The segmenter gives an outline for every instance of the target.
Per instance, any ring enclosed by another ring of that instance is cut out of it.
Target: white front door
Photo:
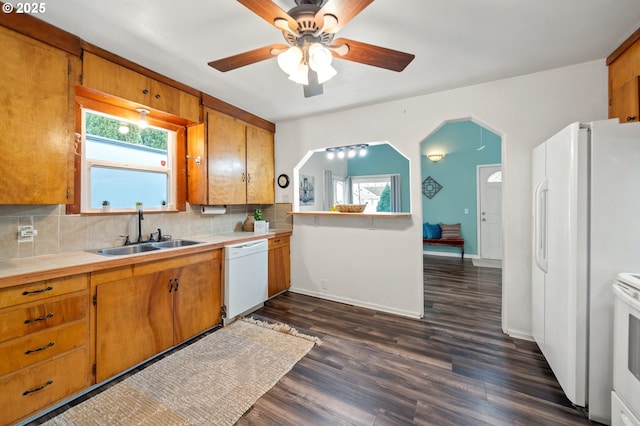
[[[479,253],[481,258],[502,260],[502,220],[501,216],[502,200],[502,174],[500,165],[493,165],[491,166],[478,166],[479,198],[479,218],[480,224],[479,231]]]

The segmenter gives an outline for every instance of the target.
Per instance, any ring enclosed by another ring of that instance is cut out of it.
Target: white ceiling
[[[302,87],[288,80],[273,59],[223,73],[208,66],[207,62],[283,41],[282,33],[235,0],[119,0],[99,1],[74,0],[55,0],[46,4],[47,10],[38,17],[87,41],[153,70],[271,121],[277,122],[401,98],[424,94],[605,58],[640,26],[640,4],[638,0],[376,0],[342,29],[337,36],[415,54],[415,60],[401,73],[343,60],[335,60],[334,65],[339,74],[324,85],[324,95],[304,99]],[[294,0],[274,0],[282,9],[288,10],[295,5]]]

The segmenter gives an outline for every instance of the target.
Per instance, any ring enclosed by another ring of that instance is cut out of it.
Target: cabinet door
[[[274,203],[274,140],[273,133],[255,126],[247,125],[246,135],[247,153],[247,204],[270,204]]]
[[[187,201],[191,204],[208,204],[208,196],[207,171],[208,173],[206,150],[206,126],[203,122],[187,127]]]
[[[149,104],[152,108],[167,112],[177,116],[181,116],[180,99],[180,90],[177,89],[160,82],[150,79],[150,81]]]
[[[207,129],[208,183],[208,204],[246,204],[246,176],[245,161],[246,157],[245,134],[245,125],[242,121],[215,111],[209,111],[207,114],[208,118]]]
[[[96,381],[100,382],[155,355],[173,345],[173,294],[170,290],[170,281],[173,277],[173,271],[169,270],[135,277],[131,276],[117,281],[103,283],[97,286],[96,353]]]
[[[289,237],[282,237],[269,240],[268,265],[268,296],[271,297],[289,288],[290,286],[290,242]]]
[[[0,77],[2,84],[0,95],[0,115],[3,119],[3,128],[0,134],[0,173],[4,185],[0,193],[0,204],[63,204],[69,202],[68,194],[71,190],[69,177],[73,175],[73,170],[69,170],[69,161],[73,156],[73,116],[70,112],[73,105],[69,97],[70,89],[69,84],[70,62],[66,53],[0,26]]]
[[[83,85],[87,87],[131,101],[145,105],[148,105],[148,94],[151,90],[149,78],[136,72],[95,55],[85,51],[83,58]]]
[[[199,99],[180,90],[158,81],[125,67],[85,51],[83,58],[83,85],[87,87],[165,112],[195,121],[199,118]]]
[[[174,344],[178,344],[221,322],[221,249],[194,257],[195,263],[183,267],[176,271],[176,278],[178,287],[174,294]]]
[[[609,118],[618,118],[620,123],[635,122],[639,121],[640,109],[640,76],[636,76],[611,94],[609,109]]]

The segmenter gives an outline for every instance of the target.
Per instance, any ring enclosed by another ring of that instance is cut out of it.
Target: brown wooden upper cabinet
[[[74,145],[72,87],[78,59],[64,52],[0,26],[0,77],[2,84],[0,95],[0,114],[3,118],[3,130],[0,134],[0,174],[3,180],[3,187],[0,193],[0,204],[63,204],[71,202],[73,194],[73,168],[68,166],[73,164]]]
[[[199,97],[187,93],[96,55],[89,52],[83,52],[83,86],[116,96],[121,98],[195,122],[200,122],[200,101]]]
[[[609,85],[608,89],[609,97],[609,118],[618,118],[621,123],[637,122],[640,118],[640,28],[606,59],[609,73]]]
[[[272,204],[274,200],[274,137],[273,133],[217,111],[205,109],[206,122],[189,128],[187,148],[188,154],[188,203],[213,205],[230,204]]]

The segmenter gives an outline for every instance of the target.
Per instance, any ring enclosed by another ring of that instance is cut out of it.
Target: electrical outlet
[[[18,226],[18,242],[32,242],[34,241],[34,237],[38,234],[37,230],[34,229],[32,225],[27,225],[29,226]]]
[[[321,279],[320,282],[320,287],[323,292],[326,292],[328,289],[328,279]]]

